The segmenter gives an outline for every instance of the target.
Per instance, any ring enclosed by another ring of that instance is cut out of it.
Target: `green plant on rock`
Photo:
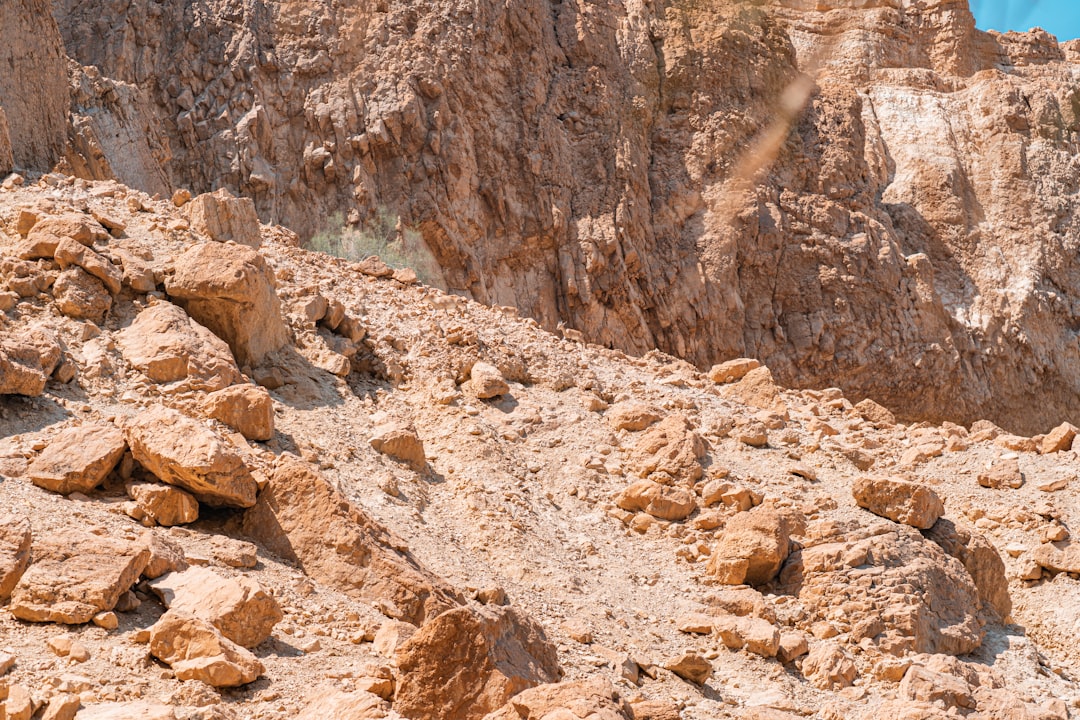
[[[390,267],[396,269],[411,268],[422,283],[439,287],[443,286],[441,269],[418,231],[404,226],[397,215],[385,209],[380,209],[373,217],[358,227],[348,226],[339,212],[330,216],[322,229],[308,241],[306,248],[356,262],[371,256],[377,256]]]

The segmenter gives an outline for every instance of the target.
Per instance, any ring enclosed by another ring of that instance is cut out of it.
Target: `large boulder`
[[[218,242],[231,241],[257,250],[261,243],[259,222],[254,203],[251,198],[233,196],[225,187],[211,193],[205,193],[197,196],[188,204],[191,230]]]
[[[852,487],[852,493],[858,505],[877,515],[921,529],[929,529],[935,524],[944,512],[944,507],[940,498],[932,489],[921,484],[897,479],[864,477],[856,480]]]
[[[213,392],[242,381],[242,377],[228,344],[188,316],[182,308],[167,302],[158,302],[140,312],[131,324],[118,334],[118,345],[125,359],[156,383],[173,383],[172,389],[180,391],[192,390]]]
[[[169,573],[149,583],[150,587],[168,609],[207,620],[231,641],[248,648],[256,647],[269,637],[274,627],[284,616],[275,598],[254,580],[246,577],[225,578],[205,567],[191,567],[184,571]]]
[[[548,641],[539,625],[511,607],[487,606],[475,609],[464,607],[449,611],[430,621],[398,649],[396,657],[399,672],[394,707],[399,713],[414,720],[476,720],[501,707],[511,698],[527,688],[559,680],[562,676],[555,647]]]
[[[108,260],[90,248],[70,237],[62,237],[59,242],[54,252],[54,258],[63,270],[73,266],[78,266],[100,281],[113,296],[119,293],[122,287],[123,273]]]
[[[26,474],[35,485],[58,493],[89,492],[101,484],[122,458],[126,445],[122,431],[111,425],[84,425],[65,429],[52,440],[28,468]]]
[[[249,651],[228,639],[209,621],[169,609],[150,629],[150,654],[171,666],[177,680],[198,680],[214,687],[237,687],[254,681],[265,671],[262,663]]]
[[[185,251],[175,262],[175,274],[165,282],[168,294],[182,305],[194,319],[227,342],[240,365],[260,366],[269,354],[283,347],[289,340],[289,333],[283,320],[272,271],[259,253],[247,247],[210,242],[198,244]]]
[[[13,394],[35,397],[43,392],[48,379],[57,367],[62,355],[61,347],[54,333],[44,328],[36,327],[16,336],[9,335],[0,340],[0,395]]]
[[[162,526],[172,526],[191,523],[198,519],[199,506],[194,496],[178,487],[165,484],[146,482],[127,483],[126,490],[133,503],[125,510],[134,518],[141,521],[151,521]]]
[[[521,692],[501,708],[485,716],[483,720],[542,720],[546,718],[587,718],[591,720],[627,720],[634,716],[608,678],[595,677],[585,680],[541,685]]]
[[[923,535],[937,544],[947,553],[961,562],[972,578],[984,607],[998,620],[1009,618],[1012,608],[1004,562],[996,549],[985,537],[971,529],[958,526],[949,519],[940,518],[931,529],[924,531]]]
[[[151,553],[145,545],[72,530],[38,539],[33,546],[33,563],[23,574],[11,596],[10,611],[18,619],[36,622],[51,622],[78,624],[89,622],[96,614],[113,609],[121,596],[129,590],[147,564]]]
[[[260,494],[256,505],[245,513],[242,520],[242,530],[274,554],[296,563],[312,578],[362,599],[389,601],[404,620],[419,624],[458,603],[452,590],[418,565],[399,540],[346,499],[314,468],[294,457],[286,456],[279,460],[268,485]]]
[[[78,266],[73,266],[60,273],[53,285],[53,294],[57,308],[65,315],[77,320],[88,320],[100,325],[112,306],[113,299],[103,283]]]
[[[618,507],[633,512],[644,512],[654,517],[668,521],[679,521],[688,517],[696,508],[696,496],[687,488],[662,485],[647,479],[642,479],[630,485],[619,494],[615,501]]]
[[[983,639],[979,593],[965,565],[911,527],[881,522],[871,529],[840,531],[816,544],[793,552],[775,584],[775,591],[797,597],[807,612],[805,623],[808,628],[815,622],[826,621],[857,638],[870,640],[884,653],[902,655],[907,651],[958,655],[978,649]]]
[[[207,427],[175,410],[158,405],[143,412],[126,426],[126,435],[134,458],[148,471],[164,482],[181,487],[190,492],[200,501],[209,505],[245,508],[253,506],[258,488],[242,457]]]
[[[701,461],[706,452],[705,444],[685,417],[676,414],[668,416],[643,432],[629,456],[629,465],[633,473],[642,478],[649,477],[665,484],[676,482],[692,484],[703,476]]]
[[[792,550],[791,535],[803,532],[806,522],[800,513],[790,510],[783,510],[767,505],[761,505],[747,512],[738,513],[729,520],[712,552],[707,571],[722,584],[735,585],[745,584],[760,585],[771,581],[776,575]]]

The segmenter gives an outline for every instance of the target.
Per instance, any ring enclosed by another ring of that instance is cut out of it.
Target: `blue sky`
[[[1063,41],[1080,37],[1080,4],[1075,0],[971,0],[971,6],[980,29],[992,29],[1000,31],[1014,30],[1025,31],[1036,26],[1040,27],[1057,36],[1059,41]]]

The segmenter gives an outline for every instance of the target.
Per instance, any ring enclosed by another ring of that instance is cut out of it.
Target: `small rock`
[[[53,696],[50,700],[44,712],[41,716],[40,720],[74,720],[81,705],[80,696],[69,693],[62,693]]]
[[[703,684],[713,673],[712,665],[707,659],[695,653],[687,652],[665,661],[663,667],[684,679],[699,685]]]
[[[760,361],[749,358],[738,358],[715,365],[709,370],[708,375],[709,379],[716,383],[730,383],[740,380],[751,371],[761,367]]]
[[[199,680],[215,687],[235,687],[252,682],[264,672],[263,664],[249,651],[228,639],[208,621],[169,609],[150,629],[150,651],[153,656],[169,665],[178,680]]]
[[[994,461],[993,465],[986,471],[979,474],[978,479],[980,486],[994,489],[1009,488],[1017,489],[1024,485],[1024,477],[1020,470],[1018,457],[1014,456],[1000,458]]]
[[[852,492],[858,505],[877,515],[921,529],[930,529],[944,512],[943,502],[934,491],[923,485],[896,479],[882,479],[865,477],[859,479],[853,484]]]
[[[268,441],[273,437],[275,416],[272,398],[266,388],[248,384],[239,384],[214,392],[207,396],[203,406],[205,410],[210,416],[241,433],[246,439],[256,441]]]
[[[197,500],[189,493],[177,487],[154,483],[128,483],[126,492],[134,501],[140,513],[162,526],[173,526],[191,523],[198,519],[199,506]]]
[[[1041,445],[1040,452],[1044,454],[1069,451],[1073,446],[1075,437],[1079,431],[1076,427],[1069,423],[1063,423],[1052,430],[1044,437]]]
[[[392,422],[377,426],[370,440],[371,446],[377,451],[407,464],[413,469],[419,472],[425,469],[427,465],[424,444],[410,424]]]
[[[477,397],[481,399],[488,399],[501,396],[509,392],[509,387],[498,368],[486,362],[476,362],[470,373],[470,384]]]
[[[839,690],[851,686],[857,675],[857,670],[849,654],[842,648],[833,642],[823,642],[815,645],[803,661],[802,670],[803,675],[816,687],[823,690]]]
[[[118,627],[118,619],[115,613],[111,611],[107,611],[105,612],[99,613],[92,618],[93,623],[97,626],[109,631],[114,630]]]

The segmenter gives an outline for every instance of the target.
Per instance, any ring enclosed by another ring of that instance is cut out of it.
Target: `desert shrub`
[[[418,231],[404,226],[396,215],[385,209],[380,209],[375,216],[358,227],[348,226],[339,212],[330,216],[322,229],[307,242],[307,248],[352,261],[359,261],[371,256],[377,256],[391,268],[398,269],[407,267],[414,270],[421,282],[438,287],[444,287],[440,267]]]

